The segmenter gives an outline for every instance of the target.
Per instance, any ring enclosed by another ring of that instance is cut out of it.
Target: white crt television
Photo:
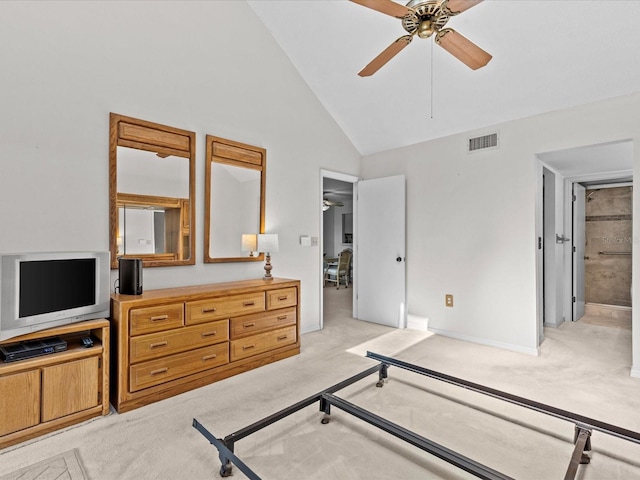
[[[24,334],[66,324],[97,318],[108,318],[110,313],[110,252],[51,252],[42,253],[0,254],[0,340],[4,340]]]

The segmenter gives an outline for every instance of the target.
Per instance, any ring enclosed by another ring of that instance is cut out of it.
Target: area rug
[[[85,480],[86,478],[78,457],[76,449],[74,449],[22,468],[10,473],[0,476],[0,480]]]

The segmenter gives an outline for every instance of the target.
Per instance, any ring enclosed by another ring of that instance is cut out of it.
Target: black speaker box
[[[133,258],[119,258],[119,294],[135,295],[139,295],[143,293],[142,274],[142,260]]]

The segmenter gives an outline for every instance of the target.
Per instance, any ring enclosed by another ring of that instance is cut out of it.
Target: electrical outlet
[[[311,237],[311,246],[319,246],[318,237]]]
[[[446,294],[445,297],[445,303],[446,307],[453,307],[454,303],[453,302],[453,295],[451,294]]]

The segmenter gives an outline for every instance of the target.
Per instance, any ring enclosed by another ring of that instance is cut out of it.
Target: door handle
[[[396,258],[396,262],[400,263],[401,261],[402,263],[402,257],[399,256]]]

